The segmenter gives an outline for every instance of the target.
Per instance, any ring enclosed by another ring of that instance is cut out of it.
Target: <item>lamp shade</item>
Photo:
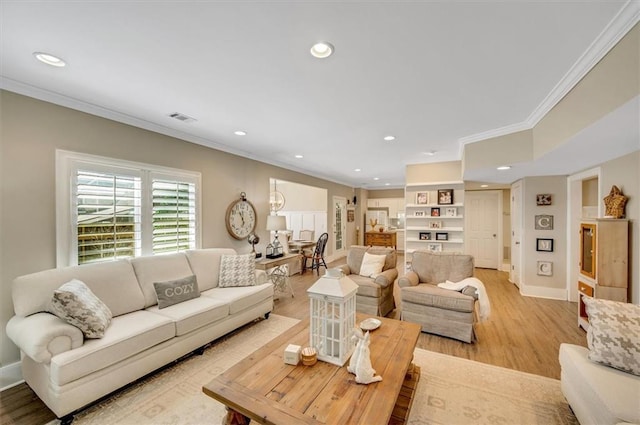
[[[286,230],[286,216],[280,216],[268,215],[266,225],[266,230],[271,231],[281,231]]]

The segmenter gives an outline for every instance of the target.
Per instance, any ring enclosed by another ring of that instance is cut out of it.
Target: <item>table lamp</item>
[[[267,248],[266,258],[278,258],[283,256],[283,248],[278,239],[278,231],[282,231],[286,230],[286,217],[284,216],[270,215],[267,217],[266,230],[275,232],[274,241]]]

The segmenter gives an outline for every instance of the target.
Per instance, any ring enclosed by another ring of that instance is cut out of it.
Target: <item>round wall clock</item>
[[[236,239],[241,240],[246,238],[254,232],[257,220],[256,211],[252,203],[247,200],[245,192],[241,192],[240,199],[234,201],[228,206],[225,219],[227,229],[230,235]]]

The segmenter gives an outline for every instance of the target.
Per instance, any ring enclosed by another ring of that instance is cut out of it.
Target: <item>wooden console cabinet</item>
[[[396,232],[387,232],[371,231],[369,232],[365,232],[365,237],[364,244],[368,246],[377,246],[392,247],[397,250],[397,236]]]
[[[580,274],[578,284],[579,298],[578,325],[586,330],[588,326],[588,320],[583,300],[585,296],[624,302],[628,301],[629,242],[628,237],[629,222],[625,219],[595,219],[580,223]]]

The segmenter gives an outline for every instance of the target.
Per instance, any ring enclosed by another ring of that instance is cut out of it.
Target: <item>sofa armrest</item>
[[[410,271],[405,274],[405,275],[398,278],[398,283],[399,287],[405,287],[416,286],[420,283],[419,280],[419,276],[414,271]]]
[[[380,273],[375,277],[374,282],[379,285],[383,287],[387,287],[393,284],[398,275],[398,272],[396,268],[391,268]]]
[[[10,319],[6,327],[7,336],[19,347],[22,352],[36,362],[48,364],[54,355],[83,346],[84,337],[80,329],[67,323],[53,314],[47,313],[37,313],[26,317],[16,315]]]
[[[341,270],[345,276],[347,276],[351,274],[353,274],[349,266],[345,264],[335,267],[335,268]]]
[[[255,270],[255,279],[256,285],[267,283],[269,280],[267,273],[263,270]]]

